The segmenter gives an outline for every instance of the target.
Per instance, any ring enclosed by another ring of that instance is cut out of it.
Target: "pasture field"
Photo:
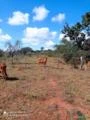
[[[58,67],[57,62],[57,58],[49,57],[48,58],[47,65],[45,66],[37,64],[37,57],[22,57],[22,58],[15,62],[15,64],[10,64],[10,61],[7,61],[7,72],[9,77],[7,80],[3,80],[1,77],[0,80],[0,120],[70,120],[72,116],[72,120],[76,120],[73,116],[74,112],[79,111],[85,115],[86,119],[79,119],[82,120],[90,120],[90,73],[90,69],[86,70],[87,71],[76,69],[75,70],[72,66],[65,64],[67,63],[60,63]]]

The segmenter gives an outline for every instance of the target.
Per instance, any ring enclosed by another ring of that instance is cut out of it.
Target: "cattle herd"
[[[80,56],[79,60],[80,62],[80,67],[81,71],[82,69],[86,70],[89,62],[90,60],[90,56]],[[7,73],[6,68],[7,67],[5,63],[1,63],[0,66],[0,77],[4,78],[2,79],[7,79],[8,77]],[[46,66],[48,58],[46,57],[40,57],[38,60],[38,64],[40,64]],[[60,64],[58,63],[63,63],[60,59],[60,57],[57,61],[58,65]]]
[[[6,80],[8,77],[6,67],[8,66],[4,63],[1,63],[0,66],[0,77],[1,77]],[[38,60],[38,64],[42,64],[42,65],[46,66],[47,62],[47,57],[40,57]]]

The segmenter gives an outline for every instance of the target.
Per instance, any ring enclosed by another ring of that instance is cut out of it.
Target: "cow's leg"
[[[84,64],[81,60],[80,65],[80,70],[82,70],[84,65]]]
[[[89,62],[85,60],[84,63],[84,70],[87,70],[88,63]]]
[[[2,71],[3,78],[6,80],[8,76],[6,71],[6,67],[4,67]]]
[[[87,70],[87,64],[84,64],[84,70]]]
[[[84,57],[82,55],[80,58],[80,69],[82,70],[85,63]]]

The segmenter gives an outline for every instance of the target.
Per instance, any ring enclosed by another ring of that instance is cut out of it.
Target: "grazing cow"
[[[86,70],[89,62],[90,60],[90,55],[85,55],[87,56],[81,56],[80,59],[80,69],[82,69]]]
[[[38,59],[38,64],[41,64],[46,65],[47,63],[47,57],[43,57]]]
[[[2,76],[5,80],[8,76],[6,70],[6,64],[5,63],[1,63],[0,66],[0,70],[1,78]]]

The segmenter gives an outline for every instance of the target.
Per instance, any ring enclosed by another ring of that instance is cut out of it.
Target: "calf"
[[[1,78],[2,76],[5,80],[8,76],[6,70],[6,64],[5,63],[1,63],[0,66],[0,70]]]
[[[47,57],[43,57],[38,59],[38,64],[41,64],[46,65],[47,63]]]

